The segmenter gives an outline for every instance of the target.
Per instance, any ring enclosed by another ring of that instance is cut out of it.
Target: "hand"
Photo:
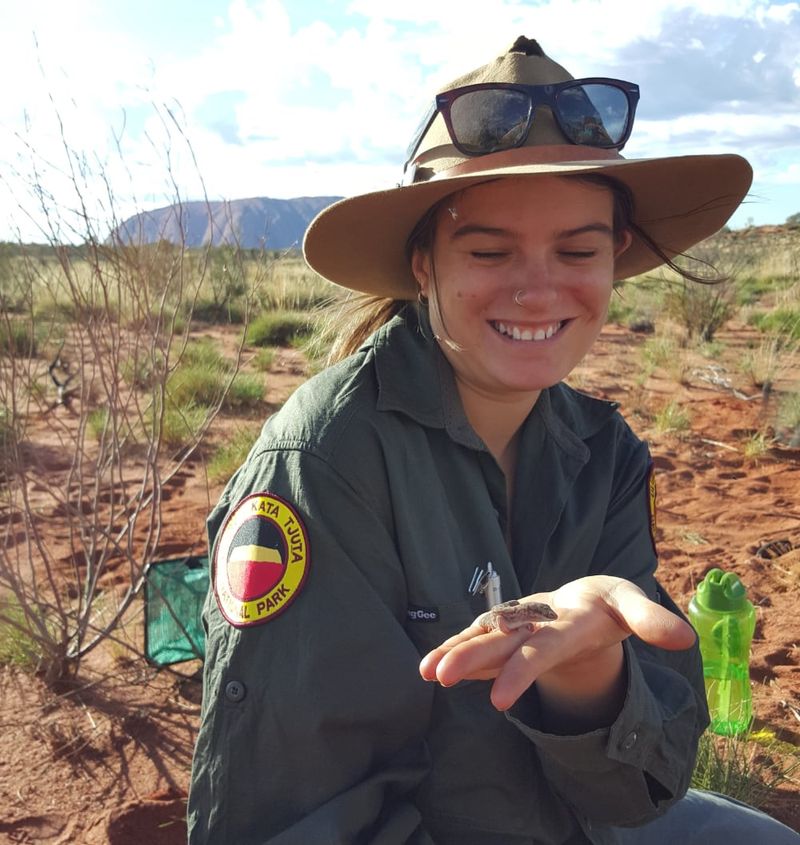
[[[695,640],[694,630],[679,617],[652,601],[632,582],[614,576],[588,576],[568,583],[553,592],[535,594],[527,599],[546,602],[558,613],[557,620],[536,626],[534,631],[523,629],[508,632],[488,631],[474,623],[426,655],[419,666],[422,677],[449,686],[466,679],[494,679],[491,692],[492,704],[499,710],[507,710],[535,681],[546,707],[571,709],[578,718],[583,714],[620,708],[620,686],[624,671],[621,642],[631,634],[657,647],[673,650],[689,648]]]

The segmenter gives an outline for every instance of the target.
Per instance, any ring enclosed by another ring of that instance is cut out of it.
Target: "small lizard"
[[[508,633],[519,628],[526,627],[530,630],[534,630],[534,623],[550,621],[557,619],[558,615],[548,604],[539,602],[521,602],[517,600],[512,600],[496,605],[478,617],[475,623],[489,631],[498,630]]]

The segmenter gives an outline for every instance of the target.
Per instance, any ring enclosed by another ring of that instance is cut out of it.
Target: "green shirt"
[[[698,651],[665,652],[630,638],[624,643],[629,687],[624,707],[612,726],[576,736],[542,731],[535,684],[506,715],[491,707],[488,682],[468,681],[447,689],[420,679],[419,658],[485,611],[485,599],[467,592],[474,570],[490,561],[501,578],[504,600],[562,585],[585,575],[605,573],[627,578],[674,610],[654,579],[656,557],[651,537],[648,480],[652,460],[613,406],[559,385],[543,392],[521,431],[512,512],[507,507],[504,475],[464,416],[450,366],[410,307],[372,337],[360,352],[305,383],[267,424],[243,467],[234,475],[208,522],[217,573],[231,555],[224,524],[245,496],[264,492],[291,506],[306,532],[307,571],[291,597],[267,621],[239,628],[227,621],[212,593],[206,607],[207,640],[203,710],[188,807],[191,844],[248,845],[259,843],[424,843],[477,845],[616,841],[612,826],[645,824],[683,795],[690,779],[697,739],[708,721]]]

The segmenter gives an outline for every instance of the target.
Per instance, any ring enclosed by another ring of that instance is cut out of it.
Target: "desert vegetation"
[[[205,553],[202,517],[196,518],[191,541],[176,538],[175,512],[163,515],[172,495],[191,486],[199,497],[198,515],[207,510],[254,443],[264,420],[325,354],[306,350],[317,339],[317,314],[337,293],[305,267],[299,254],[225,247],[191,250],[167,242],[132,247],[100,239],[89,226],[81,246],[64,246],[54,234],[45,245],[0,244],[0,662],[36,677],[53,698],[80,693],[98,651],[121,666],[144,665],[140,599],[149,562],[173,554]],[[570,379],[577,388],[621,401],[633,425],[668,457],[681,446],[737,461],[736,468],[795,460],[800,439],[800,228],[724,232],[703,246],[691,270],[721,277],[715,284],[687,283],[668,270],[620,283],[613,299],[608,328],[617,356],[579,368]],[[789,785],[798,795],[796,735],[762,717],[751,735],[732,743],[708,737],[702,748],[695,782],[767,805],[776,787]],[[692,397],[698,388],[713,390],[754,410],[730,437],[699,430]],[[703,526],[675,525],[667,539],[688,554],[715,548]],[[790,568],[782,589],[800,593],[799,570]],[[800,687],[791,687],[787,707],[800,706]]]

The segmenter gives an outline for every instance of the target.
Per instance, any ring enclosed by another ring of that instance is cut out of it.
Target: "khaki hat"
[[[406,253],[406,243],[417,222],[434,205],[456,191],[499,178],[551,175],[602,174],[628,187],[634,202],[633,222],[669,257],[675,257],[721,228],[744,198],[752,181],[752,168],[744,158],[732,154],[683,156],[646,159],[625,159],[615,150],[570,143],[562,133],[548,107],[539,107],[523,147],[466,157],[453,145],[441,114],[437,114],[420,141],[414,156],[415,183],[345,199],[323,210],[310,224],[302,246],[307,264],[326,279],[344,287],[374,295],[402,299],[415,299],[418,289]],[[444,87],[443,91],[480,82],[507,82],[537,85],[560,83],[573,79],[565,69],[547,57],[535,41],[520,37],[506,54]],[[664,262],[635,232],[632,243],[615,264],[615,278],[621,279],[643,273]]]

